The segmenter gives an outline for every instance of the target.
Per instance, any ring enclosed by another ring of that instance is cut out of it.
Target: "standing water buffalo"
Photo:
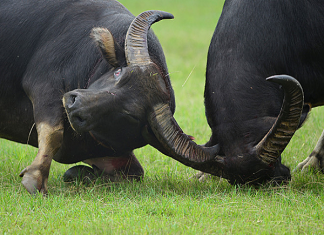
[[[201,164],[202,171],[227,178],[231,183],[249,183],[256,184],[271,180],[278,182],[289,180],[291,176],[288,168],[281,163],[281,154],[289,142],[295,131],[304,121],[311,107],[324,105],[324,2],[317,0],[304,1],[288,0],[284,1],[280,0],[254,1],[226,0],[209,48],[206,76],[205,99],[206,114],[208,123],[212,130],[212,135],[209,141],[205,146],[212,146],[219,143],[220,150],[214,164]],[[314,151],[298,168],[302,169],[309,166],[323,168],[323,148],[324,139],[323,134]]]
[[[113,0],[101,0],[95,1],[81,0],[77,1],[71,0],[3,0],[0,5],[0,137],[22,143],[27,143],[39,148],[34,162],[20,173],[23,184],[30,193],[47,192],[47,182],[52,159],[62,163],[72,163],[83,161],[94,167],[113,180],[117,177],[138,178],[143,175],[143,170],[133,153],[134,149],[150,144],[164,153],[190,166],[212,158],[216,155],[218,147],[207,148],[196,145],[189,136],[183,133],[173,117],[175,106],[174,97],[163,52],[158,40],[149,28],[155,22],[165,18],[174,18],[171,14],[158,11],[144,12],[134,19],[133,15],[119,3]]]

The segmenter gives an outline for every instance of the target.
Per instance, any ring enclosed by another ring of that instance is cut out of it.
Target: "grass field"
[[[324,178],[323,174],[294,173],[292,181],[288,185],[280,187],[263,186],[257,189],[249,186],[231,186],[224,180],[217,178],[211,178],[202,183],[189,179],[196,171],[184,166],[170,158],[165,156],[149,146],[136,150],[136,154],[146,173],[144,182],[111,184],[98,182],[94,185],[72,184],[64,184],[61,177],[71,165],[64,165],[53,162],[49,180],[49,195],[45,199],[40,195],[35,198],[31,197],[22,186],[18,173],[31,162],[38,151],[34,148],[0,139],[0,234],[324,234],[324,228]],[[174,14],[175,19],[162,21],[153,26],[165,52],[172,82],[176,97],[177,108],[175,118],[187,134],[195,136],[197,143],[204,144],[211,135],[204,113],[203,96],[206,60],[209,43],[222,9],[223,0],[189,0],[183,1],[161,0],[121,0],[123,4],[136,15],[145,10],[154,9],[167,11]],[[322,120],[324,109],[320,108],[313,110],[304,127],[298,131],[283,154],[283,162],[293,169],[311,152],[324,127]]]

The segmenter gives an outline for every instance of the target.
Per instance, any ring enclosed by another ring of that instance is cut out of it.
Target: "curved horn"
[[[269,165],[277,161],[277,159],[284,150],[288,144],[298,127],[303,107],[304,100],[304,96],[302,88],[299,82],[294,78],[290,76],[286,75],[275,75],[277,76],[268,77],[267,80],[282,85],[284,92],[284,98],[281,110],[274,124],[270,130],[262,140],[255,147],[256,152],[259,158],[265,163]]]
[[[151,60],[148,52],[147,39],[147,34],[149,29],[152,24],[159,21],[163,19],[172,19],[175,17],[171,14],[166,12],[160,11],[146,11],[137,16],[133,21],[130,26],[127,33],[125,41],[125,53],[127,64],[128,66],[135,65],[143,65],[151,63]]]
[[[169,105],[160,103],[154,107],[152,112],[149,118],[149,123],[152,130],[155,136],[159,142],[165,150],[168,155],[184,164],[189,166],[194,167],[195,163],[200,163],[212,160],[221,163],[222,159],[218,159],[216,155],[218,154],[219,149],[218,145],[211,147],[203,147],[198,145],[189,138],[181,129],[177,123],[172,115]]]

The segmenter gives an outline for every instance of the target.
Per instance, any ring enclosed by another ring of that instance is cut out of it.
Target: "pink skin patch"
[[[128,157],[104,157],[102,158],[98,158],[88,159],[84,161],[83,162],[90,165],[90,166],[94,165],[98,168],[105,173],[109,174],[113,173],[117,170],[126,166],[131,162],[131,159]]]
[[[110,94],[114,96],[117,94],[107,91],[109,95]]]
[[[188,135],[188,137],[192,140],[196,139],[192,136]]]
[[[143,169],[142,167],[136,158],[133,153],[129,153],[122,156],[114,157],[110,157],[96,158],[84,160],[83,162],[90,165],[91,166],[96,166],[93,168],[98,168],[100,172],[104,174],[105,175],[114,175],[118,172],[127,177],[128,177],[128,173],[130,173],[131,171],[132,176],[141,177],[144,173]],[[111,148],[110,147],[105,145],[96,139],[94,135],[90,132],[89,131],[90,134],[93,138],[95,140],[101,145],[107,148]]]

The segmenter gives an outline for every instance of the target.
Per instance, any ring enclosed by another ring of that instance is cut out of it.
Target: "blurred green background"
[[[201,183],[196,180],[188,180],[197,172],[166,156],[149,146],[136,150],[135,153],[145,170],[144,182],[126,183],[106,183],[98,181],[91,185],[63,183],[62,176],[67,169],[74,165],[65,165],[53,162],[49,180],[49,194],[46,199],[41,196],[31,197],[21,185],[21,179],[18,175],[21,170],[32,162],[38,149],[0,139],[0,234],[183,234],[320,234],[324,232],[323,220],[324,212],[323,206],[324,198],[323,189],[324,179],[322,174],[295,172],[289,185],[279,186],[265,185],[258,188],[247,186],[231,186],[226,181],[216,177],[210,178]],[[186,133],[195,137],[198,144],[204,144],[209,138],[211,133],[205,118],[203,98],[207,54],[210,41],[223,6],[224,0],[188,0],[184,1],[168,0],[124,0],[120,2],[135,15],[147,10],[162,10],[174,14],[175,19],[158,22],[152,26],[164,50],[176,98],[176,120]],[[283,162],[293,169],[311,152],[324,127],[322,119],[324,112],[322,108],[313,110],[308,120],[302,129],[298,131],[283,154]]]

